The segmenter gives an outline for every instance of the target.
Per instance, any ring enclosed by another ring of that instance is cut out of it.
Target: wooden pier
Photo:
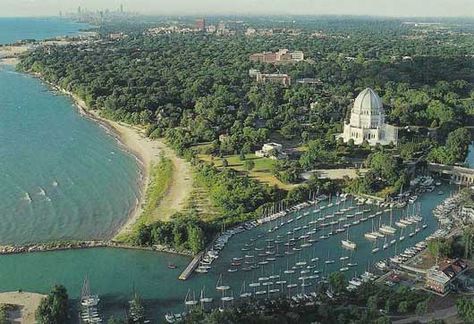
[[[178,278],[181,280],[187,280],[193,272],[197,267],[203,256],[204,252],[200,252],[200,253],[196,255],[196,256],[189,264],[185,269],[180,275]]]

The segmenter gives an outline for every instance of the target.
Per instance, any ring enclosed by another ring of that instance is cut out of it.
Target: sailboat
[[[287,268],[288,269],[284,270],[284,274],[294,274],[295,272],[295,270],[291,269],[289,269],[289,262],[287,258]]]
[[[205,288],[204,286],[202,290],[201,288],[200,297],[201,306],[202,306],[203,308],[205,303],[209,303],[213,301],[213,298],[207,297],[205,297]]]
[[[390,211],[390,224],[388,225],[382,225],[379,230],[383,233],[386,234],[392,235],[395,234],[396,230],[392,225],[393,210],[391,208]]]
[[[333,264],[335,261],[334,260],[329,258],[330,257],[329,252],[328,250],[328,257],[326,261],[325,260],[325,264]]]
[[[377,253],[380,249],[377,245],[376,241],[375,243],[374,241],[373,247],[371,251],[373,253]]]
[[[405,238],[405,236],[403,236],[403,229],[402,227],[399,239],[399,241],[403,241]]]
[[[216,286],[216,290],[221,291],[225,291],[231,288],[229,287],[231,286],[225,285],[223,283],[223,277],[221,273],[220,275],[217,282]]]
[[[343,264],[341,268],[340,269],[339,268],[340,272],[344,272],[349,270],[349,267],[348,266]]]
[[[353,262],[352,257],[353,257],[351,253],[351,256],[349,262],[347,264],[348,267],[354,267],[358,265],[358,264],[357,262]]]
[[[364,237],[369,240],[377,240],[378,236],[376,234],[375,236],[374,225],[374,221],[372,218],[372,232],[368,232],[364,234]]]
[[[90,290],[89,283],[87,275],[84,280],[83,285],[81,292],[81,296],[80,303],[81,305],[80,318],[83,322],[96,324],[102,323],[102,319],[98,312],[98,306],[100,299],[98,295],[93,295]]]
[[[356,249],[357,245],[356,243],[350,240],[349,239],[349,231],[347,231],[347,236],[345,240],[341,240],[342,246],[349,249]]]
[[[246,283],[244,280],[243,283],[241,287],[240,296],[242,298],[247,298],[252,296],[252,293],[246,291]]]
[[[194,290],[191,297],[191,291],[189,288],[185,298],[185,305],[188,306],[194,306],[198,304],[198,301],[196,300]]]
[[[142,304],[141,301],[140,297],[135,292],[133,299],[129,301],[129,320],[133,323],[148,323],[150,322],[146,320],[145,315],[145,309]]]
[[[233,293],[232,291],[230,296],[225,296],[225,293],[222,298],[221,296],[221,300],[224,306],[224,302],[230,302],[234,300]]]
[[[385,236],[383,247],[383,249],[387,249],[389,246],[389,242],[388,244],[387,239]]]

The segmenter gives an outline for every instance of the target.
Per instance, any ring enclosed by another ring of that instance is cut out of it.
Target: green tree
[[[398,312],[404,314],[408,312],[408,302],[406,301],[401,301],[398,306]]]
[[[67,291],[65,287],[61,285],[55,285],[49,294],[41,302],[36,312],[36,321],[40,324],[62,324],[66,322],[68,317],[68,296]]]
[[[417,315],[423,315],[427,312],[428,306],[428,305],[427,301],[421,301],[423,302],[419,302],[416,306],[416,310],[415,311]]]
[[[380,317],[375,320],[375,324],[390,324],[391,322],[390,318],[387,316],[382,316]]]
[[[457,299],[456,303],[456,307],[458,311],[459,316],[463,319],[465,323],[474,323],[474,302],[472,299],[464,297],[465,298],[461,298]]]
[[[463,229],[462,239],[464,247],[464,258],[466,259],[470,257],[471,256],[472,246],[474,235],[474,228],[466,226]]]
[[[336,293],[340,293],[340,292],[344,291],[347,284],[344,274],[339,272],[334,272],[329,275],[329,282],[331,286]]]
[[[246,170],[250,171],[254,169],[255,165],[255,162],[252,160],[246,160],[244,164],[246,169]]]
[[[445,257],[451,254],[451,242],[445,239],[441,239],[437,238],[439,239],[430,240],[427,247],[429,252],[434,258],[438,259],[442,257]]]
[[[8,319],[8,312],[7,305],[3,304],[0,304],[0,324],[8,324],[11,322]]]
[[[378,308],[378,301],[377,296],[370,296],[367,301],[367,306],[369,311],[374,312],[376,312]]]
[[[204,234],[203,230],[199,227],[195,225],[188,225],[188,243],[191,250],[191,251],[196,254],[204,248],[205,241],[204,243]]]

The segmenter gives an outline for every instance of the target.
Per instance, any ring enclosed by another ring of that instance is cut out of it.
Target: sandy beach
[[[173,177],[165,195],[159,203],[156,209],[157,220],[168,220],[175,212],[179,211],[184,207],[192,189],[192,173],[189,163],[178,157],[173,150],[166,145],[163,141],[157,140],[151,140],[144,135],[144,129],[139,127],[128,125],[124,123],[117,122],[106,119],[100,116],[98,111],[90,110],[87,106],[84,101],[79,98],[72,93],[63,89],[59,89],[56,85],[47,83],[52,87],[71,97],[78,108],[80,114],[99,123],[112,133],[118,140],[121,145],[136,157],[141,168],[140,187],[139,199],[122,226],[116,230],[116,233],[112,239],[131,232],[135,223],[139,218],[143,211],[146,201],[146,194],[150,179],[151,168],[157,162],[163,154],[173,162]],[[32,46],[26,45],[7,45],[5,46],[0,46],[0,65],[16,65],[19,61],[19,56],[32,48]],[[67,44],[70,42],[65,42],[55,45],[62,45]],[[41,75],[35,75],[41,79]]]
[[[94,110],[89,110],[85,102],[73,94],[66,91],[60,90],[73,98],[81,114],[96,121],[109,128],[118,138],[120,143],[124,145],[126,149],[135,155],[141,164],[142,169],[141,188],[140,199],[137,203],[136,207],[132,210],[125,224],[119,229],[114,238],[131,232],[134,224],[142,214],[145,203],[147,189],[150,181],[150,172],[153,165],[157,162],[163,154],[171,160],[173,164],[173,175],[171,183],[165,195],[157,207],[160,220],[168,220],[175,212],[179,211],[184,207],[192,189],[192,171],[189,163],[177,156],[173,150],[166,145],[163,141],[157,140],[151,140],[144,135],[144,129],[119,122],[111,121],[100,116],[98,111]]]
[[[17,312],[11,312],[9,315],[9,319],[14,323],[31,324],[35,323],[35,312],[39,305],[41,301],[45,296],[40,294],[35,293],[23,292],[6,292],[4,293],[0,293],[0,304],[7,304],[18,305],[20,309],[19,313]]]
[[[0,46],[0,65],[16,65],[19,61],[18,56],[24,53],[30,49],[30,47],[26,45],[10,45],[6,46]]]
[[[19,60],[20,59],[14,58],[0,58],[0,65],[13,65],[13,66],[17,64],[18,64]]]

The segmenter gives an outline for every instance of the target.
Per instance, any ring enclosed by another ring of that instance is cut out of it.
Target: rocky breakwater
[[[61,250],[74,249],[92,248],[99,247],[104,247],[108,246],[107,242],[99,241],[59,241],[57,242],[40,243],[21,245],[8,245],[0,246],[0,254],[13,254],[35,252],[40,252]]]

